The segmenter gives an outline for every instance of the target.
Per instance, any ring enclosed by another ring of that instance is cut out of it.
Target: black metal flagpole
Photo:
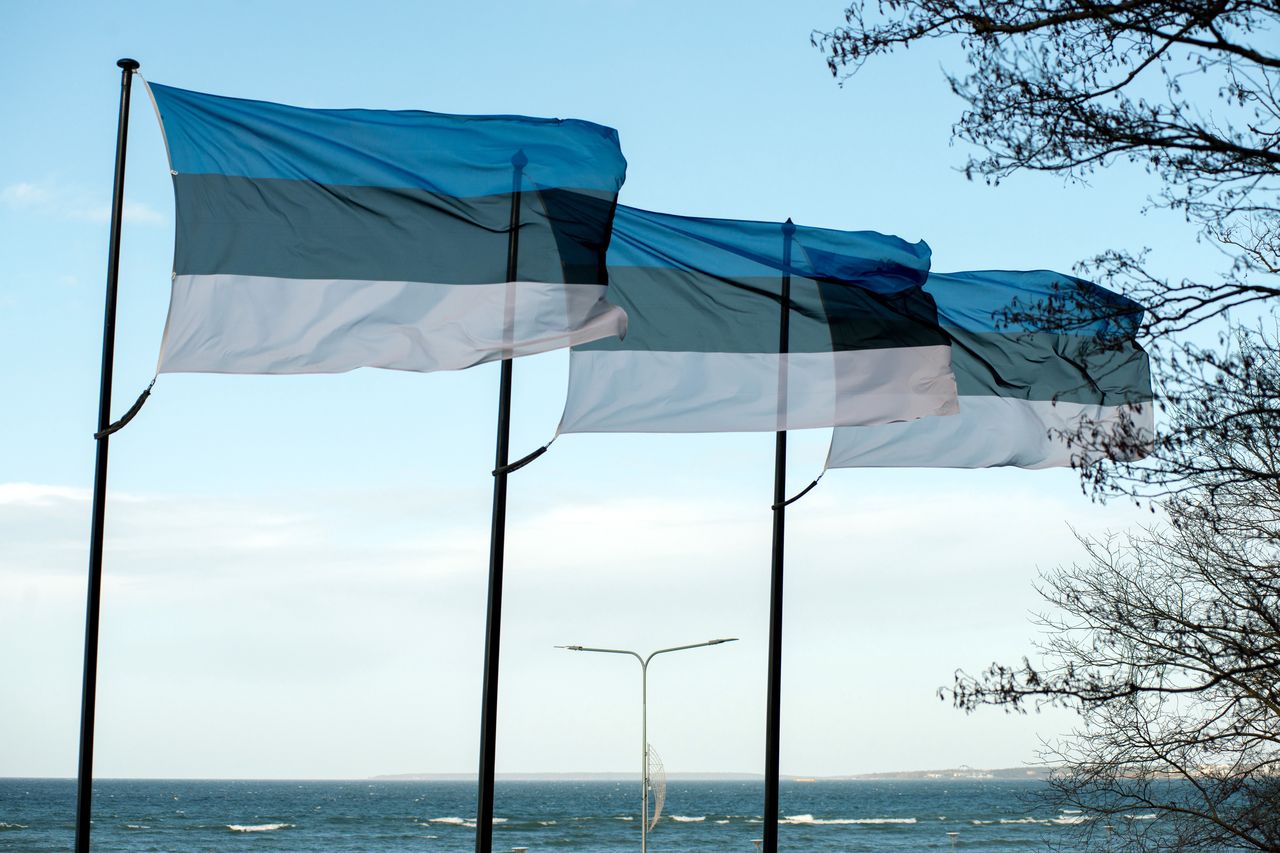
[[[482,717],[476,833],[476,853],[491,853],[494,798],[503,569],[504,563],[506,507],[513,353],[501,361],[501,367],[492,515]],[[528,159],[521,150],[513,158],[513,184],[508,245],[507,278],[509,282],[517,280],[522,173]],[[514,322],[514,295],[509,288],[505,321],[508,330]]]
[[[111,214],[101,370],[96,459],[93,496],[83,672],[82,702],[75,830],[75,853],[89,853],[92,804],[93,757],[99,622],[102,576],[106,494],[110,416],[121,231],[129,113],[132,75],[141,65],[135,60],[123,57],[116,63],[122,70],[122,80]]]
[[[796,227],[790,218],[782,225],[783,241],[783,266],[781,284],[779,348],[779,427],[775,440],[775,470],[772,555],[765,761],[765,789],[763,823],[763,850],[767,853],[778,853],[778,840],[781,678],[783,624],[785,495],[786,477],[787,435],[785,429],[787,365],[786,356],[789,351],[789,320],[792,240]]]

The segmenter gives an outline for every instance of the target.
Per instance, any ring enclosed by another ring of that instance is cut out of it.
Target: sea
[[[94,783],[93,850],[97,853],[264,853],[274,851],[471,853],[474,849],[475,782],[446,781],[224,781],[100,780]],[[1046,848],[1046,842],[1063,843],[1089,816],[1055,809],[1038,801],[1046,783],[1033,780],[938,779],[914,781],[784,781],[781,788],[780,848],[785,851],[1022,851]],[[495,792],[494,851],[634,851],[640,849],[639,781],[498,781]],[[668,781],[664,811],[647,839],[652,853],[752,853],[760,836],[763,787],[761,781]],[[75,784],[72,780],[0,779],[0,850],[38,853],[70,851],[73,843]]]

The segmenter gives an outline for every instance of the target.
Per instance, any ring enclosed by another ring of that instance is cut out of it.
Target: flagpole
[[[777,853],[778,842],[781,677],[783,620],[785,503],[787,440],[785,425],[787,368],[786,356],[789,351],[789,315],[792,241],[796,226],[789,217],[782,227],[783,239],[783,265],[781,283],[779,344],[779,427],[775,439],[775,466],[768,672],[765,762],[765,789],[763,823],[763,850],[767,853]]]
[[[88,853],[90,846],[94,736],[99,624],[102,577],[109,436],[110,416],[124,184],[132,75],[141,65],[131,58],[121,58],[116,64],[122,71],[122,76],[109,241],[109,252],[105,300],[96,457],[93,494],[83,671],[82,700],[75,828],[75,853]]]
[[[476,848],[477,853],[491,853],[494,806],[494,791],[503,571],[504,565],[506,507],[513,354],[507,353],[501,364],[491,535],[480,753]],[[508,244],[507,280],[512,283],[517,278],[522,171],[529,160],[522,150],[512,158],[513,185]],[[514,294],[508,288],[506,325],[509,331],[514,321]]]

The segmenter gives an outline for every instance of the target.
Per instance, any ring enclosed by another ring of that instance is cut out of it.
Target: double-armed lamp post
[[[645,657],[637,652],[629,650],[587,647],[579,645],[556,646],[560,648],[573,651],[631,655],[641,664],[642,684],[642,804],[641,810],[642,853],[647,853],[648,803],[650,785],[649,772],[649,749],[647,737],[647,668],[652,659],[661,654],[721,644],[736,641],[738,638],[722,638],[699,643],[656,650]]]

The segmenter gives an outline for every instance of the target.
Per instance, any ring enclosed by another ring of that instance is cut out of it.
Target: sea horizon
[[[922,770],[899,770],[827,775],[822,774],[780,773],[780,781],[801,783],[835,781],[885,781],[902,780],[943,781],[967,779],[1012,780],[1045,780],[1053,768],[1038,766],[985,768],[962,765],[958,767]],[[94,781],[183,781],[342,782],[411,781],[478,782],[478,773],[442,771],[387,773],[365,776],[177,776],[95,775]],[[638,778],[639,770],[612,770],[608,771],[519,771],[497,772],[494,779],[502,781],[568,782],[583,781],[623,781]],[[667,771],[666,778],[673,781],[764,781],[765,773],[746,771]],[[77,780],[77,775],[0,775],[0,781],[35,780],[58,781]]]

